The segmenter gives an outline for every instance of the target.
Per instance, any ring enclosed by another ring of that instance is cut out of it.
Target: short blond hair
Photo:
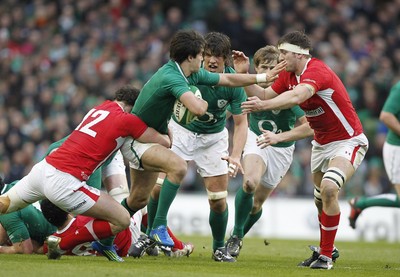
[[[267,46],[261,48],[256,51],[254,55],[253,60],[255,67],[257,67],[262,63],[268,63],[274,61],[279,61],[279,57],[280,53],[279,51],[276,47],[271,45],[267,45]]]

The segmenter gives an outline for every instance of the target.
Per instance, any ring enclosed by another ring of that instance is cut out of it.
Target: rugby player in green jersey
[[[228,215],[228,207],[226,201],[229,176],[235,177],[238,171],[243,172],[240,161],[247,134],[247,116],[242,113],[240,106],[247,98],[243,88],[197,85],[204,100],[208,102],[207,112],[188,125],[179,124],[174,116],[169,125],[174,135],[172,150],[186,161],[194,161],[198,168],[198,172],[203,178],[208,197],[210,208],[209,223],[212,231],[213,239],[212,247],[214,260],[222,262],[234,262],[235,258],[231,257],[224,246]],[[203,68],[210,72],[219,73],[235,73],[234,69],[230,66],[232,62],[231,53],[231,43],[229,38],[224,34],[216,32],[210,32],[205,37],[205,42]],[[148,206],[148,212],[154,214],[158,205],[159,194],[162,184],[159,180],[152,192]],[[226,116],[228,107],[234,123],[234,130],[232,150],[230,156],[228,151],[229,141],[229,134],[226,128]]]
[[[285,62],[279,64],[271,71],[270,75],[264,74],[223,74],[210,72],[201,67],[205,42],[203,36],[194,30],[180,30],[173,37],[170,44],[170,60],[157,71],[143,87],[132,112],[138,116],[147,124],[164,134],[168,134],[168,123],[171,118],[174,103],[177,98],[194,114],[199,117],[205,116],[209,104],[205,101],[197,98],[189,89],[189,85],[196,85],[239,87],[262,82],[271,82],[277,78],[277,74],[285,67]],[[175,246],[167,231],[167,216],[169,208],[175,197],[182,180],[186,174],[187,168],[186,161],[168,148],[155,144],[144,144],[133,140],[126,142],[122,148],[123,155],[130,161],[131,173],[131,183],[130,196],[121,203],[133,214],[147,205],[150,194],[160,172],[167,174],[163,182],[158,205],[150,233],[150,237],[162,245],[171,247]]]
[[[43,245],[46,237],[50,235],[56,231],[56,227],[50,224],[44,217],[40,210],[33,205],[30,205],[20,210],[7,214],[0,215],[0,254],[32,254],[34,253],[39,254],[43,253]],[[10,184],[5,184],[0,176],[0,195],[8,191],[17,181],[15,181]],[[10,244],[7,245],[8,239]]]
[[[243,186],[237,191],[235,199],[235,222],[233,231],[226,244],[228,250],[231,255],[235,257],[239,255],[243,242],[243,237],[259,219],[262,213],[262,205],[281,181],[292,163],[295,146],[295,140],[301,139],[313,135],[313,131],[308,124],[304,113],[299,106],[294,106],[293,108],[281,110],[266,111],[250,113],[249,118],[249,129],[243,155],[243,163],[244,171]],[[280,52],[275,46],[265,46],[257,51],[254,55],[254,65],[257,73],[269,72],[278,63]],[[297,119],[301,125],[294,128]],[[239,68],[235,63],[237,70],[248,70]]]
[[[356,228],[356,221],[358,217],[364,209],[375,206],[386,207],[400,207],[400,126],[400,82],[399,82],[393,86],[390,92],[389,96],[386,100],[380,115],[380,119],[388,129],[388,133],[383,148],[383,158],[385,169],[390,181],[393,185],[397,194],[383,194],[370,197],[358,197],[350,199],[351,212],[349,218],[351,228]]]

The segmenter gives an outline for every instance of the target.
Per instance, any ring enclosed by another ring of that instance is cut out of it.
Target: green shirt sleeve
[[[388,97],[385,102],[383,107],[383,111],[391,113],[398,117],[400,113],[400,82],[399,82],[392,88]]]
[[[213,73],[208,71],[203,68],[200,68],[199,72],[193,73],[189,76],[188,80],[191,85],[198,85],[196,84],[203,85],[214,86],[218,84],[220,77],[218,73]]]
[[[28,230],[21,217],[19,212],[11,212],[13,213],[5,214],[0,216],[0,222],[6,231],[9,238],[12,243],[17,243],[26,240],[30,238],[30,235]]]

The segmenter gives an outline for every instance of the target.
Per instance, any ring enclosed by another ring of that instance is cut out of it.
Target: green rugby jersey
[[[266,111],[251,113],[249,117],[249,124],[250,128],[257,136],[262,134],[260,127],[265,130],[268,130],[275,133],[281,133],[293,129],[297,118],[299,118],[305,115],[304,111],[298,106],[295,106],[289,109],[279,110]],[[282,142],[272,146],[276,147],[287,147],[292,145],[296,142],[292,141],[287,142]]]
[[[210,86],[215,85],[219,82],[219,74],[211,73],[202,68],[197,72],[191,74],[189,78],[185,77],[179,65],[174,61],[170,60],[157,71],[143,87],[135,104],[131,112],[141,118],[148,126],[153,128],[163,134],[167,134],[168,128],[168,123],[172,115],[174,103],[177,98],[179,99],[181,95],[189,90],[189,85],[193,85],[197,86],[197,84],[210,85]]]
[[[397,83],[397,84],[393,86],[387,99],[386,100],[382,110],[386,112],[391,113],[400,121],[400,82]],[[389,129],[387,134],[386,141],[390,144],[399,146],[400,144],[400,136],[396,134],[396,133]]]
[[[242,111],[240,106],[242,102],[246,101],[247,97],[243,88],[239,87],[233,88],[235,87],[211,86],[197,85],[202,95],[202,98],[208,102],[208,108],[206,114],[198,118],[188,125],[181,125],[185,128],[195,133],[208,134],[221,132],[224,128],[226,124],[226,113],[228,106],[230,112],[235,115],[240,114]],[[230,67],[225,67],[224,73],[235,73],[234,69]]]

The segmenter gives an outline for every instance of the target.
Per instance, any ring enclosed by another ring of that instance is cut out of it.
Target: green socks
[[[254,193],[246,193],[243,189],[242,187],[238,189],[238,190],[235,197],[235,223],[233,231],[233,235],[235,235],[239,237],[239,238],[243,238],[244,234],[244,226],[247,219],[252,209],[253,205],[253,197]]]
[[[153,229],[161,225],[167,226],[167,216],[170,206],[175,198],[177,193],[180,186],[179,184],[175,184],[171,182],[166,178],[165,177],[164,181],[163,185],[162,185],[158,202],[157,212],[152,225],[152,229]]]
[[[147,234],[148,236],[153,226],[154,218],[155,218],[158,206],[158,200],[156,200],[152,197],[150,197],[149,200],[147,207],[148,224],[147,227]]]
[[[228,206],[223,213],[217,213],[211,210],[210,209],[209,222],[212,231],[213,241],[213,250],[215,251],[217,248],[222,247],[225,245],[225,237],[228,219]]]
[[[131,218],[137,211],[133,210],[129,207],[127,203],[127,199],[126,198],[121,201],[121,205],[124,206],[129,213]]]
[[[358,208],[363,209],[361,210],[371,207],[379,206],[382,207],[400,207],[400,202],[399,198],[397,194],[380,194],[380,195],[369,197],[359,197],[354,205]]]
[[[249,214],[249,215],[246,220],[243,231],[243,234],[246,235],[247,233],[257,221],[258,221],[262,214],[263,209],[259,209],[261,210],[254,214]]]

